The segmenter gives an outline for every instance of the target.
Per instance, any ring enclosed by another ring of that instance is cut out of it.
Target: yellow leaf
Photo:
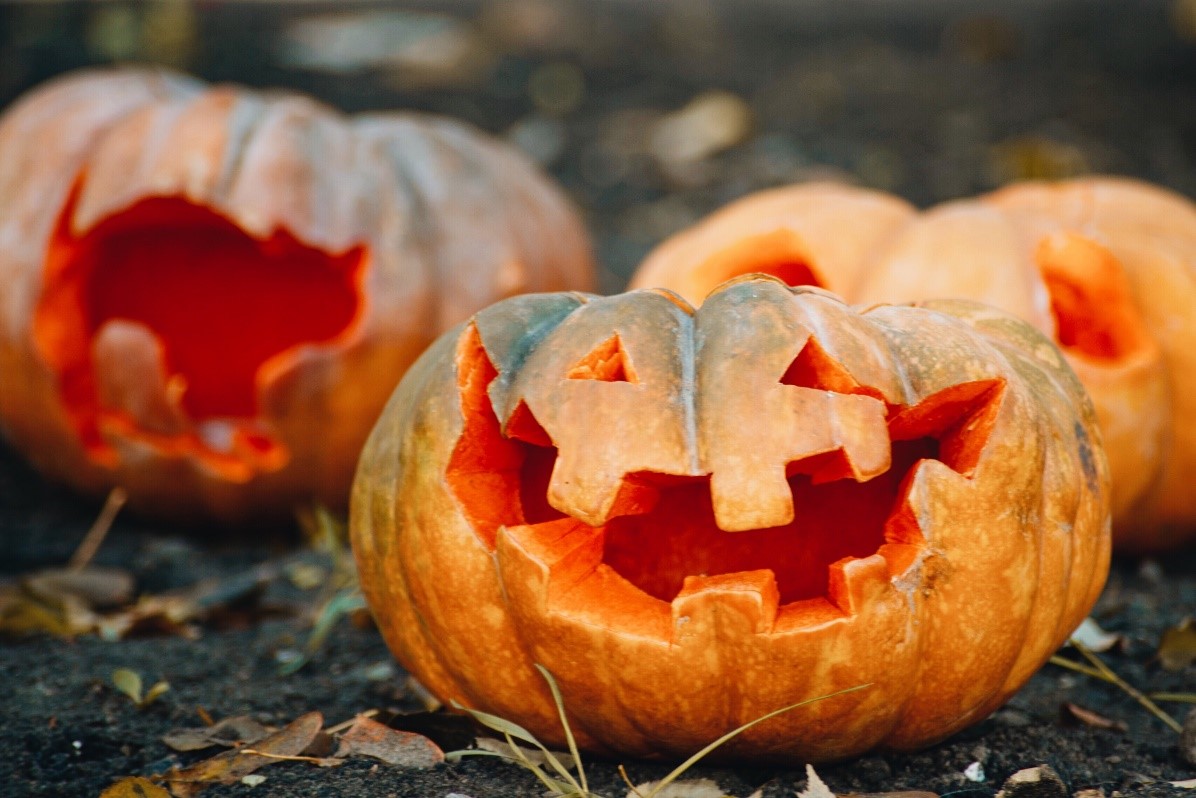
[[[114,671],[112,675],[112,680],[117,689],[132,699],[134,703],[140,706],[142,702],[142,680],[139,674],[127,668],[121,668]]]
[[[126,777],[108,787],[98,798],[170,798],[170,793],[162,787],[142,777]]]

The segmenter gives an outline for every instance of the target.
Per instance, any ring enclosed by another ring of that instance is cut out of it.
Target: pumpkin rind
[[[840,291],[852,302],[905,302],[931,298],[966,298],[995,305],[1028,321],[1058,343],[1095,403],[1111,468],[1115,544],[1122,552],[1164,551],[1196,538],[1196,496],[1186,487],[1196,470],[1196,432],[1183,422],[1194,393],[1186,386],[1196,348],[1196,276],[1196,207],[1179,195],[1128,179],[1094,178],[1060,182],[1019,184],[977,199],[946,203],[921,213],[880,192],[821,184],[798,185],[748,196],[661,245],[632,279],[633,287],[659,286],[699,294],[730,274],[770,269],[771,253],[753,252],[750,241],[801,229],[802,249],[818,284]],[[842,246],[825,243],[838,238],[862,240],[847,259]],[[738,255],[713,271],[706,265],[726,251]],[[804,232],[818,219],[818,236]],[[772,213],[779,204],[793,210]],[[857,237],[857,225],[868,233]]]
[[[0,121],[0,285],[0,429],[46,475],[94,493],[122,484],[136,508],[155,514],[235,520],[284,514],[297,502],[313,499],[343,507],[361,444],[399,377],[436,335],[494,300],[525,291],[589,287],[593,269],[585,231],[558,189],[517,153],[456,121],[413,114],[379,114],[345,117],[306,97],[200,83],[168,72],[142,68],[77,73],[51,82],[16,103]],[[235,430],[261,430],[261,441],[244,440],[245,457],[224,457],[197,417],[188,417],[169,388],[162,340],[140,322],[63,345],[62,315],[69,315],[74,287],[55,288],[46,257],[60,251],[69,275],[77,247],[115,220],[138,231],[164,202],[198,215],[270,257],[271,249],[315,253],[346,272],[345,286],[356,298],[352,317],[334,337],[318,336],[285,349],[258,365],[252,388],[255,412],[232,418]],[[108,412],[91,434],[80,424],[79,412],[61,392],[64,378],[54,365],[55,351],[94,344],[91,365],[102,401],[117,401],[124,420]]]
[[[648,290],[607,298],[557,294],[520,297],[492,306],[440,340],[402,382],[367,443],[354,486],[350,525],[363,588],[387,642],[402,664],[440,697],[510,718],[557,745],[564,743],[552,700],[532,663],[554,673],[581,745],[597,752],[670,757],[690,754],[729,730],[790,703],[863,684],[871,688],[811,705],[752,729],[726,746],[721,755],[742,760],[798,762],[846,757],[876,747],[906,750],[924,746],[988,715],[1028,679],[1088,612],[1104,582],[1109,556],[1108,475],[1090,402],[1054,346],[1024,323],[985,306],[955,302],[853,311],[832,295],[756,276],[722,286],[696,313],[676,296]],[[688,575],[680,589],[636,586],[656,565],[635,561],[637,549],[683,559],[693,553],[669,547],[670,535],[689,534],[654,513],[676,484],[699,504],[704,491],[730,558],[740,557],[779,524],[803,541],[784,558],[827,543],[805,535],[804,505],[778,503],[775,488],[796,465],[788,483],[814,502],[838,490],[895,490],[882,540],[823,568],[824,586],[812,592],[786,578],[783,557],[758,569]],[[934,458],[914,460],[900,484],[884,488],[888,465],[875,457],[928,434],[938,435]],[[819,382],[790,377],[807,348],[820,360]],[[559,450],[551,476],[536,476],[536,459],[549,443]],[[622,525],[643,517],[657,524],[635,528],[662,541],[621,537]]]

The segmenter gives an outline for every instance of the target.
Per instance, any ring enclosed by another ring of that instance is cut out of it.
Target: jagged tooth
[[[869,605],[871,601],[877,600],[889,585],[889,569],[885,558],[879,554],[874,554],[864,558],[845,558],[829,566],[828,597],[830,601],[846,614],[853,615],[860,609]]]
[[[744,635],[770,633],[775,623],[779,606],[779,594],[774,573],[770,569],[721,575],[686,577],[683,589],[671,603],[672,617],[672,643],[681,645],[695,641],[742,640]]]
[[[746,468],[732,468],[716,471],[711,477],[710,489],[716,523],[720,529],[729,532],[745,531],[786,525],[795,520],[792,493],[783,468],[774,468],[765,473]]]

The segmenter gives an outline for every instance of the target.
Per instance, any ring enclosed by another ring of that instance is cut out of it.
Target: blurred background
[[[0,2],[0,108],[42,80],[84,66],[132,61],[161,63],[211,80],[300,89],[346,111],[413,108],[460,117],[520,146],[565,184],[590,221],[604,267],[603,290],[618,290],[650,246],[722,203],[757,188],[831,176],[900,194],[920,205],[982,191],[1015,179],[1064,177],[1093,171],[1136,175],[1196,196],[1196,0],[1097,2],[1093,0],[1008,0],[1001,4],[941,0],[845,2],[841,0],[516,0],[383,3],[341,2],[243,3],[208,0],[162,0],[155,2]]]

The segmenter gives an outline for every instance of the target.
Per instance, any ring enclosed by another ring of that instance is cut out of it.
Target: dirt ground
[[[1100,171],[1141,176],[1196,197],[1196,3],[1011,2],[998,16],[967,3],[902,4],[902,19],[885,18],[892,4],[732,2],[509,2],[481,7],[468,2],[340,6],[335,19],[320,2],[295,6],[164,3],[151,7],[82,3],[0,4],[0,106],[36,82],[75,66],[128,59],[170,62],[207,78],[302,88],[348,110],[413,107],[461,116],[526,148],[566,185],[588,217],[604,267],[603,289],[617,290],[648,247],[723,202],[756,188],[827,175],[889,190],[923,204],[985,190],[1012,179]],[[0,640],[0,796],[96,796],[118,776],[154,774],[207,755],[174,753],[160,738],[173,727],[199,725],[199,708],[216,718],[246,714],[278,726],[313,708],[336,724],[362,711],[413,712],[421,708],[373,630],[340,622],[309,664],[288,676],[278,670],[308,639],[317,589],[279,577],[200,627],[198,639],[151,633],[111,643],[87,635],[70,641],[44,636]],[[836,792],[918,789],[953,796],[992,796],[1015,770],[1048,762],[1072,790],[1097,787],[1109,795],[1185,795],[1166,782],[1196,777],[1180,756],[1177,736],[1120,688],[1050,665],[1002,710],[980,725],[920,754],[871,756],[818,770]],[[141,593],[156,594],[207,579],[226,584],[263,563],[325,561],[300,552],[293,529],[232,536],[205,529],[177,529],[122,516],[95,561],[132,571]],[[1126,644],[1102,655],[1115,672],[1147,693],[1193,691],[1196,670],[1166,671],[1155,654],[1163,633],[1196,611],[1196,554],[1151,561],[1117,561],[1095,616],[1106,630],[1124,635]],[[481,758],[419,772],[354,759],[335,769],[290,762],[265,768],[263,784],[209,788],[203,796],[406,796],[429,798],[539,795],[539,783],[519,768]],[[67,561],[99,508],[43,481],[0,447],[0,581]],[[714,778],[728,795],[789,796],[806,782],[802,770],[697,768],[690,776]],[[170,682],[170,691],[142,710],[111,685],[118,667]],[[665,122],[685,125],[706,147],[680,157],[653,138]],[[613,763],[591,762],[591,785],[608,798],[627,794]],[[1107,730],[1064,718],[1068,702],[1125,725]],[[332,46],[330,30],[356,22],[361,40],[347,53]],[[667,766],[627,762],[633,782],[661,777]],[[717,114],[676,114],[697,98],[715,96]],[[371,59],[370,30],[383,32],[390,60]],[[1189,706],[1163,702],[1163,707],[1181,721]]]

